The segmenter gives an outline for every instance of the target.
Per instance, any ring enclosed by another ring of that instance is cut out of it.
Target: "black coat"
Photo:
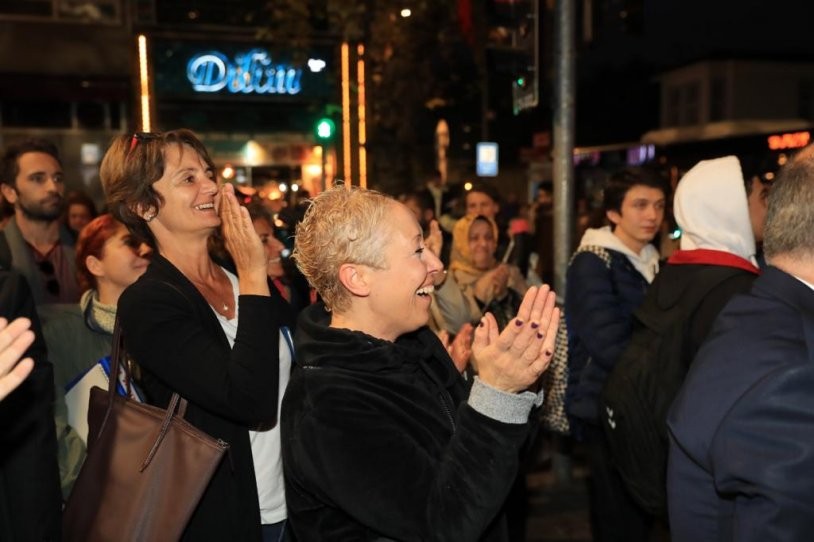
[[[319,303],[306,309],[300,316],[296,341],[297,362],[282,405],[282,442],[289,522],[300,542],[335,540],[452,540],[456,541],[505,540],[505,522],[499,512],[517,472],[519,449],[531,431],[530,424],[505,424],[483,416],[466,403],[468,389],[437,337],[427,327],[403,336],[393,343],[352,331],[328,327],[330,316]]]
[[[10,321],[21,316],[31,319],[36,339],[25,355],[34,358],[35,366],[29,377],[0,403],[0,540],[5,542],[59,540],[61,536],[61,498],[53,408],[54,396],[53,366],[47,361],[46,348],[28,284],[19,273],[0,270],[0,315]]]
[[[154,255],[146,273],[125,291],[119,300],[118,309],[127,351],[143,370],[142,385],[150,403],[165,407],[174,390],[189,401],[186,420],[211,436],[225,441],[231,446],[208,487],[185,532],[184,538],[190,540],[260,540],[260,523],[258,497],[248,430],[263,422],[273,421],[277,415],[279,325],[290,325],[289,309],[275,288],[271,287],[271,297],[241,295],[238,302],[239,322],[234,348],[230,349],[228,341],[211,307],[187,278],[161,255]]]

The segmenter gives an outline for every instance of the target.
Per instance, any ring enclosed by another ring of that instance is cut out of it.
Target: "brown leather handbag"
[[[120,395],[115,392],[119,366],[124,367],[129,388],[130,376],[126,367],[121,329],[117,319],[114,332],[109,391],[96,387],[92,388],[89,409],[88,455],[78,477],[63,514],[63,538],[67,541],[172,541],[180,538],[213,474],[229,447],[227,443],[213,438],[183,420],[187,402],[174,393],[166,410],[134,401]]]

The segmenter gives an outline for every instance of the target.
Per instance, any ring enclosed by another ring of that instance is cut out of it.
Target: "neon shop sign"
[[[196,92],[215,93],[224,90],[233,94],[280,94],[295,95],[301,92],[302,69],[295,68],[289,65],[273,62],[268,52],[262,49],[254,49],[244,53],[238,53],[232,61],[219,51],[212,51],[195,55],[187,62],[187,77]]]

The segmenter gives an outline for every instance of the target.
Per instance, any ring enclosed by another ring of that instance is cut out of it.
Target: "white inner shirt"
[[[261,524],[271,524],[281,522],[287,518],[282,464],[279,413],[284,392],[289,380],[293,355],[290,331],[285,327],[281,327],[279,334],[279,380],[277,418],[274,422],[274,426],[265,430],[249,431],[260,508]],[[235,275],[224,269],[232,285],[234,298],[235,314],[234,319],[228,319],[212,309],[221,325],[231,347],[233,347],[236,336],[238,321],[238,297],[239,293],[238,280]]]

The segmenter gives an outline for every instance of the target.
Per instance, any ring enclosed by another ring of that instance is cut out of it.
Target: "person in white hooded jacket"
[[[741,163],[734,155],[716,159],[703,161],[690,170],[679,183],[674,202],[676,219],[682,230],[681,249],[673,254],[652,287],[648,297],[665,309],[686,290],[701,283],[715,281],[715,286],[689,318],[685,366],[689,368],[696,354],[712,329],[714,321],[730,300],[738,294],[747,293],[760,273],[756,259],[757,246],[762,240],[767,211],[768,185],[761,182],[758,177],[742,171]],[[671,525],[683,525],[686,533],[686,518],[691,516],[698,505],[676,490],[685,482],[679,470],[667,475],[667,501]],[[691,462],[682,442],[671,437],[670,464]],[[697,420],[679,418],[668,422],[671,434],[677,429],[694,435],[692,428]],[[680,539],[689,540],[680,529],[675,534]]]
[[[646,541],[650,529],[648,517],[627,494],[622,481],[612,466],[607,442],[599,424],[599,394],[618,358],[630,339],[632,327],[632,313],[642,302],[648,287],[658,272],[658,252],[651,242],[659,230],[663,219],[666,197],[665,183],[653,171],[643,168],[627,168],[611,176],[604,190],[604,209],[611,226],[586,231],[567,271],[565,310],[569,339],[569,379],[566,394],[566,410],[571,422],[571,431],[577,439],[585,441],[591,473],[591,506],[592,528],[595,540]]]
[[[690,365],[695,354],[708,334],[717,315],[734,295],[747,292],[760,272],[756,258],[757,248],[762,239],[766,216],[769,185],[764,183],[756,176],[742,170],[741,162],[735,155],[701,161],[688,171],[678,184],[674,199],[674,215],[681,231],[680,248],[671,255],[650,288],[645,303],[654,302],[665,312],[672,307],[687,289],[701,281],[714,280],[718,283],[690,317],[686,367]],[[719,282],[721,274],[711,274],[705,271],[711,267],[731,269],[725,279]]]

